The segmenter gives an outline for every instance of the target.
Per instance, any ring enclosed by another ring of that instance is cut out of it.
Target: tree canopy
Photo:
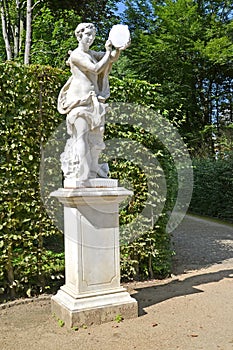
[[[84,1],[59,1],[42,0],[38,1],[34,0],[0,0],[1,24],[1,31],[0,46],[2,53],[1,60],[4,61],[5,59],[22,61],[24,55],[24,63],[38,63],[49,64],[53,66],[57,66],[59,61],[58,58],[65,63],[65,51],[71,43],[75,41],[73,32],[78,23],[89,21],[94,23],[104,34],[111,26],[112,21],[117,20],[117,16],[114,13],[118,0],[102,0],[96,1],[92,0]],[[43,62],[40,61],[43,54]]]
[[[208,153],[213,151],[213,131],[212,126],[216,125],[215,133],[219,131],[219,128],[223,122],[233,123],[233,101],[232,97],[233,83],[233,25],[232,18],[233,12],[232,1],[205,1],[187,0],[145,1],[137,0],[133,1],[126,1],[127,8],[125,14],[125,19],[133,32],[132,46],[126,53],[128,57],[127,65],[131,70],[133,76],[137,76],[150,82],[161,84],[161,97],[164,103],[164,108],[171,110],[179,108],[182,112],[180,118],[185,117],[184,130],[187,138],[192,146],[199,149],[203,147],[207,149],[201,151]],[[202,143],[203,139],[208,143]]]
[[[114,10],[116,10],[116,4],[120,0],[97,0],[99,1],[93,0],[81,0],[77,1],[67,0],[55,0],[57,1],[49,0],[43,0],[48,6],[51,10],[59,12],[61,10],[72,10],[80,16],[82,21],[86,21],[90,20],[96,23],[102,22],[104,17],[110,19],[114,14]]]
[[[229,137],[232,138],[233,109],[233,20],[233,7],[232,0],[172,0],[158,1],[150,0],[144,1],[140,0],[124,1],[125,7],[124,14],[117,13],[116,8],[120,0],[81,1],[23,0],[0,0],[1,19],[0,36],[1,61],[8,59],[26,63],[50,65],[54,67],[65,68],[68,51],[76,47],[77,43],[74,34],[74,30],[77,24],[82,21],[91,21],[96,25],[98,30],[94,46],[102,46],[112,25],[121,22],[128,24],[132,35],[132,44],[113,68],[113,72],[117,77],[122,78],[126,76],[135,78],[160,85],[160,101],[156,108],[169,112],[170,117],[173,121],[175,116],[180,125],[180,129],[195,154],[213,154],[220,140],[224,145],[223,149],[230,149]]]

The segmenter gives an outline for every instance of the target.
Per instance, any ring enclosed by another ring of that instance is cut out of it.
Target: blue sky
[[[121,1],[118,5],[117,15],[118,14],[120,14],[124,11],[125,7],[124,3],[122,2]]]

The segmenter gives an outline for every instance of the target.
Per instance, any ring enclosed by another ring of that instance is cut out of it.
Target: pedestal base
[[[64,321],[66,327],[80,327],[84,325],[88,326],[93,325],[97,325],[115,320],[116,316],[119,315],[124,319],[133,318],[138,316],[138,310],[137,301],[130,296],[128,292],[126,292],[124,288],[120,288],[119,290],[111,293],[99,295],[85,296],[75,298],[65,292],[64,290],[60,289],[56,295],[52,297],[51,303],[52,309],[52,313],[59,319]]]
[[[98,185],[98,187],[94,187],[67,189],[60,189],[50,195],[57,197],[64,205],[65,249],[65,284],[52,299],[52,311],[57,317],[65,322],[66,326],[70,327],[95,324],[112,321],[119,315],[124,318],[132,318],[138,316],[137,301],[130,296],[123,287],[120,286],[120,262],[119,239],[119,205],[127,196],[132,194],[132,192],[120,187],[101,187],[106,180],[98,179],[89,185]]]

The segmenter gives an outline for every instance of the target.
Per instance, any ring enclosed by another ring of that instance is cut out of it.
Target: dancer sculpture
[[[108,164],[98,164],[99,154],[105,147],[103,139],[105,119],[105,115],[108,109],[108,104],[104,103],[110,94],[108,76],[113,63],[119,58],[120,52],[128,46],[130,41],[129,35],[125,45],[112,50],[112,43],[109,38],[105,44],[106,52],[97,52],[89,49],[95,39],[96,29],[92,23],[81,23],[76,27],[75,34],[79,43],[77,48],[71,52],[67,63],[70,67],[72,74],[60,92],[58,99],[58,111],[62,114],[67,114],[67,131],[70,136],[66,144],[64,152],[61,155],[62,168],[65,178],[71,178],[83,181],[93,178],[100,177],[107,177],[108,171]],[[117,27],[127,27],[119,25]],[[117,36],[114,33],[113,38]]]

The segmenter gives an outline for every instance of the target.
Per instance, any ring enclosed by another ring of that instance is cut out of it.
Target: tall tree
[[[27,64],[31,61],[36,63],[36,55],[37,41],[39,38],[39,49],[43,46],[44,55],[51,57],[51,52],[55,52],[53,58],[56,57],[57,51],[54,47],[56,34],[62,34],[62,27],[64,27],[64,31],[68,35],[73,37],[73,32],[79,21],[93,21],[101,31],[101,32],[111,25],[111,20],[114,15],[114,11],[116,8],[116,3],[120,0],[101,0],[97,2],[93,0],[77,1],[23,0],[0,0],[1,24],[1,29],[5,47],[6,55],[6,59],[10,60],[14,59],[21,60],[24,55],[24,63]],[[66,47],[64,37],[60,36],[61,41]],[[49,63],[46,56],[45,61],[50,64],[54,65],[52,59]],[[65,39],[70,40],[65,34]],[[47,35],[43,37],[42,33]],[[48,23],[45,19],[49,19]],[[31,51],[32,46],[34,51]],[[33,57],[30,57],[32,53]]]
[[[2,33],[5,45],[7,59],[10,60],[12,59],[13,55],[11,44],[11,40],[12,32],[10,15],[9,4],[6,0],[0,0],[1,21],[2,27]]]
[[[27,0],[26,17],[26,34],[25,47],[24,58],[24,62],[25,64],[29,64],[30,58],[30,54],[32,35],[32,0]]]
[[[32,21],[32,12],[35,6],[41,2],[39,0],[33,4],[33,0],[0,0],[1,21],[1,25],[2,33],[4,39],[6,54],[6,58],[10,60],[18,58],[23,49],[25,49],[24,54],[24,59],[25,65],[29,63],[31,41],[32,29],[31,25]],[[22,43],[25,38],[25,44]]]
[[[102,24],[103,18],[109,19],[113,16],[116,9],[116,5],[120,0],[82,0],[77,1],[69,0],[45,0],[45,2],[52,11],[60,12],[62,10],[72,10],[79,15],[82,21],[88,21],[90,20],[96,23]]]
[[[184,126],[184,131],[193,147],[197,149],[202,145],[207,153],[212,151],[212,127],[215,122],[218,129],[220,122],[226,114],[232,121],[232,109],[233,71],[232,67],[233,59],[233,50],[232,1],[223,1],[167,0],[165,1],[146,1],[151,9],[150,15],[146,15],[146,27],[142,17],[134,31],[131,49],[127,50],[130,67],[138,76],[151,82],[161,84],[161,94],[162,108],[169,109],[182,109],[181,117],[185,114],[186,122]],[[137,10],[142,5],[140,0],[129,2],[126,14],[126,20],[130,27],[134,13],[133,2]],[[137,11],[134,12],[138,20]]]

